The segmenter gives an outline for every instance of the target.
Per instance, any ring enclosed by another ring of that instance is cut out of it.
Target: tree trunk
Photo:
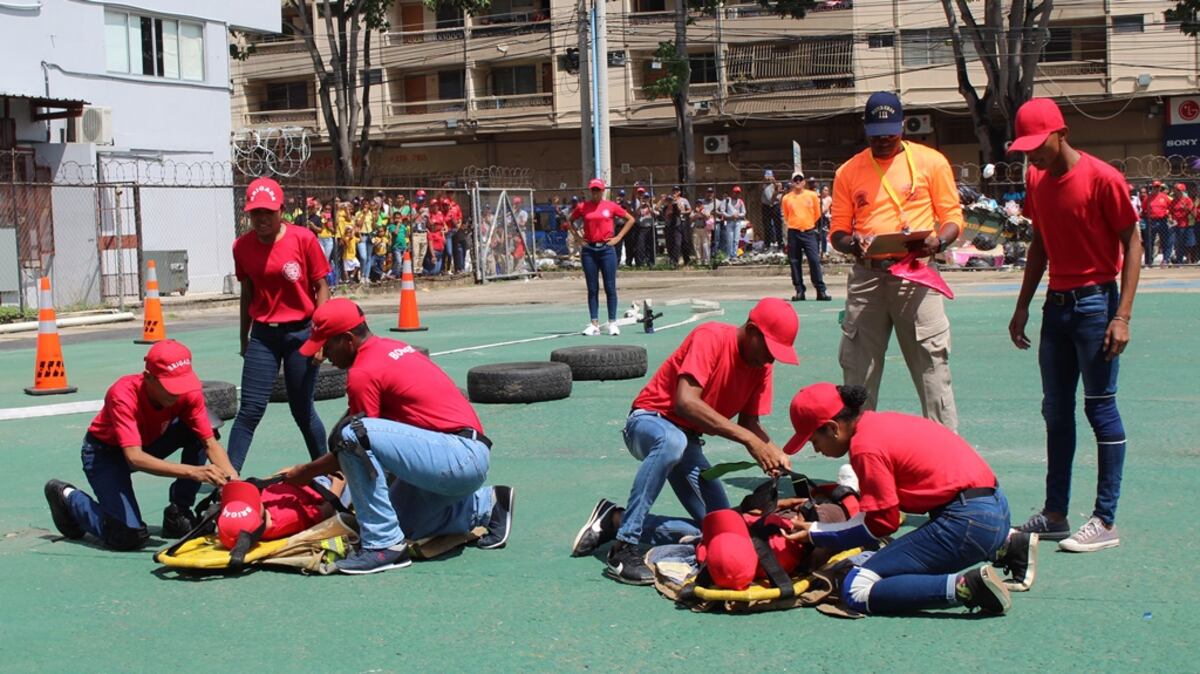
[[[359,143],[359,178],[362,184],[369,184],[371,179],[371,164],[370,157],[373,146],[371,135],[371,127],[372,119],[370,103],[370,95],[372,85],[369,74],[371,67],[371,36],[373,31],[367,30],[363,39],[363,67],[364,77],[363,81],[361,110],[363,111],[363,118]]]
[[[693,122],[689,97],[690,81],[690,65],[687,42],[687,19],[688,3],[680,1],[678,5],[675,20],[675,50],[676,58],[680,59],[683,66],[677,93],[672,98],[675,107],[678,143],[678,174],[689,199],[694,199],[695,168]]]

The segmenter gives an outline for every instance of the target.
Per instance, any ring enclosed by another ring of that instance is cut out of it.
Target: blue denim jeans
[[[1163,264],[1170,263],[1173,252],[1173,241],[1172,228],[1167,218],[1152,218],[1149,222],[1149,231],[1150,235],[1147,249],[1151,251],[1147,257],[1152,263],[1155,256],[1153,250],[1156,242],[1158,243],[1159,251],[1163,256]]]
[[[737,251],[739,227],[739,221],[725,221],[720,223],[718,249],[724,252],[729,259],[735,259],[737,256]]]
[[[134,549],[144,544],[144,537],[138,532],[145,527],[131,481],[132,470],[128,464],[121,448],[103,443],[88,434],[84,439],[81,451],[83,470],[95,495],[95,499],[77,488],[67,499],[72,517],[83,529],[114,549]],[[182,448],[181,464],[195,466],[203,465],[207,458],[204,444],[184,422],[177,419],[172,421],[161,437],[142,450],[156,458],[165,459]],[[195,480],[177,479],[169,486],[169,502],[189,509],[193,505],[200,486]]]
[[[999,550],[1005,542],[1011,525],[1008,502],[1002,491],[998,488],[994,495],[965,500],[955,499],[939,514],[912,532],[899,538],[870,557],[861,567],[880,577],[870,587],[865,609],[872,614],[894,614],[960,605],[956,592],[957,573],[980,563],[994,561]]]
[[[366,453],[377,475],[373,481],[362,457],[347,451],[338,453],[339,463],[348,483],[355,506],[363,547],[374,549],[390,547],[409,539],[416,540],[430,536],[465,533],[489,521],[494,500],[491,487],[485,485],[490,463],[490,450],[482,442],[451,434],[432,431],[384,419],[365,418],[364,423],[371,447]],[[353,429],[347,426],[342,433],[346,441],[356,441]],[[385,471],[396,477],[389,489]]]
[[[591,320],[597,320],[599,308],[599,282],[602,275],[607,304],[609,322],[617,320],[618,299],[616,283],[617,265],[617,254],[614,247],[607,245],[596,246],[592,244],[585,244],[581,251],[581,260],[586,282],[588,307]]]
[[[327,445],[324,428],[313,401],[318,366],[299,353],[299,348],[311,333],[311,326],[306,323],[303,328],[273,327],[256,321],[252,327],[243,363],[240,404],[237,416],[229,434],[228,454],[233,467],[241,472],[257,427],[266,411],[272,389],[282,361],[284,378],[292,417],[300,430],[310,457],[314,459],[326,453]]]
[[[1116,400],[1119,359],[1105,360],[1103,345],[1105,332],[1117,308],[1119,294],[1114,283],[1108,291],[1061,305],[1048,302],[1044,305],[1039,348],[1039,359],[1043,388],[1042,410],[1047,430],[1047,466],[1045,511],[1066,514],[1069,506],[1072,464],[1076,448],[1076,393],[1081,377],[1083,382],[1085,413],[1098,443],[1098,482],[1093,514],[1109,525],[1114,522],[1120,490],[1126,447],[1126,437]]]
[[[392,259],[393,263],[391,272],[394,278],[401,278],[403,267],[403,257],[406,250],[400,250],[392,249]]]
[[[676,542],[685,524],[694,529],[709,511],[731,507],[720,481],[706,481],[699,474],[711,465],[703,453],[699,436],[687,433],[671,422],[651,412],[635,409],[628,418],[623,434],[627,450],[641,462],[633,483],[622,522],[616,538],[628,543]],[[690,521],[650,515],[650,509],[668,481],[676,495],[690,516]]]

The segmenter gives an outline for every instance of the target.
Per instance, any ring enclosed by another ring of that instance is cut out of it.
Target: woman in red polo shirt
[[[312,459],[326,452],[325,430],[313,402],[318,362],[300,355],[299,348],[310,335],[312,313],[331,296],[326,279],[330,266],[314,234],[304,227],[285,226],[279,217],[284,193],[277,182],[269,178],[257,178],[247,188],[245,211],[250,217],[253,229],[235,240],[233,248],[236,275],[241,284],[240,343],[243,364],[240,407],[229,437],[229,456],[234,468],[241,471],[256,428],[265,412],[276,377],[282,362],[290,409]]]
[[[581,252],[581,262],[584,268],[591,322],[582,334],[592,336],[600,334],[598,319],[599,275],[603,275],[608,314],[608,333],[612,336],[619,335],[620,331],[616,323],[618,300],[616,286],[616,274],[618,261],[616,247],[634,224],[634,218],[617,203],[604,199],[606,186],[603,180],[597,178],[589,182],[590,199],[576,206],[569,218],[571,224],[578,220],[583,219],[585,243]],[[616,218],[623,218],[625,222],[620,231],[614,236]]]
[[[784,453],[793,454],[811,440],[816,453],[833,458],[848,457],[859,481],[861,513],[848,522],[835,524],[792,522],[797,531],[788,537],[830,550],[877,546],[884,537],[894,534],[901,524],[901,512],[928,514],[927,523],[890,543],[864,561],[860,557],[843,582],[842,596],[848,606],[863,613],[893,614],[963,605],[997,615],[1006,612],[1010,604],[1008,589],[1027,590],[1033,581],[1037,539],[1036,534],[1012,533],[1008,503],[990,467],[971,446],[949,429],[928,419],[899,413],[864,410],[869,395],[864,387],[819,383],[800,390],[792,401],[790,412],[795,435],[784,447]],[[958,573],[981,562],[1005,566],[1012,574],[1008,587],[990,564]]]

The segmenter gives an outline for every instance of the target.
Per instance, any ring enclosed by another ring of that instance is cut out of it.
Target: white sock
[[[70,494],[76,490],[72,487],[65,487],[62,493],[64,498],[68,498]]]

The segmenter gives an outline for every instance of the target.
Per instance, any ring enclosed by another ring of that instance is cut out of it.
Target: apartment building
[[[800,142],[806,166],[832,166],[863,146],[860,108],[873,90],[899,91],[914,121],[911,136],[942,149],[957,162],[978,162],[978,148],[955,75],[946,21],[940,0],[831,0],[802,20],[779,18],[756,3],[733,0],[713,16],[698,15],[688,29],[698,168],[701,180],[757,180],[764,166],[791,165],[791,141]],[[432,11],[419,2],[396,2],[389,31],[375,39],[372,51],[372,128],[384,146],[373,156],[378,179],[400,183],[407,176],[455,174],[467,165],[532,167],[539,186],[576,185],[580,177],[578,40],[581,6],[569,0],[494,0],[487,14],[467,17],[449,10]],[[1050,22],[1050,42],[1037,74],[1036,94],[1061,100],[1078,143],[1107,158],[1163,153],[1169,98],[1197,92],[1197,42],[1163,20],[1163,10],[1173,3],[1157,0],[1058,0]],[[618,0],[607,2],[608,44],[606,76],[609,98],[614,183],[675,179],[674,113],[670,101],[648,97],[643,88],[665,72],[653,53],[661,41],[673,39],[675,0]],[[232,67],[234,130],[301,125],[324,134],[311,62],[301,43],[286,34],[252,36],[256,53]],[[331,159],[318,141],[310,169],[317,176],[332,175]],[[975,81],[984,82],[978,62],[969,67]]]

